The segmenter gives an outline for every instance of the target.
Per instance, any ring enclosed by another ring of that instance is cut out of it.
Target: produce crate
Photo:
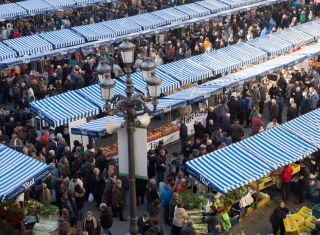
[[[291,215],[295,220],[298,226],[299,227],[304,225],[305,223],[305,218],[298,214],[294,214],[292,215]]]
[[[293,235],[297,234],[298,230],[298,225],[294,217],[290,216],[289,216],[284,219],[283,220],[285,228],[286,234],[287,235]]]
[[[305,220],[311,216],[311,213],[308,213],[300,211],[301,212],[296,213],[299,215],[303,217],[304,217]]]
[[[300,172],[300,166],[301,165],[297,164],[292,163],[292,164],[289,165],[291,166],[293,171],[292,174],[296,174],[296,173]]]
[[[312,214],[315,218],[319,219],[320,217],[320,204],[318,204],[312,207]]]
[[[311,216],[305,220],[305,226],[312,229],[315,228],[315,223],[317,219],[315,217]]]
[[[267,203],[268,205],[270,201],[270,197],[268,194],[267,197],[265,197],[258,202],[258,208],[260,208],[266,205]]]
[[[305,206],[303,206],[299,211],[299,212],[303,212],[306,213],[311,214],[312,211],[313,210]]]
[[[305,226],[301,226],[300,228],[299,226],[298,233],[298,234],[302,234],[300,233],[304,234],[302,233],[310,234],[311,230],[311,229]]]
[[[275,184],[276,180],[276,177],[275,176],[271,176],[269,177],[268,177],[264,179],[263,180],[260,184],[259,182],[259,190],[262,190],[270,186]]]

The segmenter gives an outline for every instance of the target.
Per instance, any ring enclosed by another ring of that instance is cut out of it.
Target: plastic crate
[[[299,227],[304,225],[305,223],[305,218],[298,214],[292,214],[291,216],[294,218],[298,226]]]
[[[298,234],[303,233],[305,233],[310,234],[311,230],[311,229],[305,226],[301,226],[300,228],[299,226],[298,233]]]
[[[301,212],[307,213],[311,214],[312,211],[313,210],[305,206],[304,206],[298,211]]]
[[[311,216],[311,213],[308,213],[299,211],[297,214],[303,217],[304,217],[305,220]]]
[[[312,229],[315,228],[315,223],[317,219],[315,217],[311,216],[305,220],[305,226]]]
[[[298,230],[298,225],[294,217],[290,216],[289,216],[284,219],[283,220],[286,233],[287,234],[295,234]]]
[[[258,202],[258,208],[260,208],[269,203],[270,201],[270,197],[268,194],[267,197],[263,198],[262,200]]]
[[[319,219],[320,217],[320,204],[318,204],[312,207],[312,214],[315,218]]]
[[[292,175],[297,173],[300,172],[300,165],[299,164],[295,164],[294,163],[290,164],[290,165],[292,169],[293,170]]]

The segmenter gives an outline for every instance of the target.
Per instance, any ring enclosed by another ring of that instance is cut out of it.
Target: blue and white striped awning
[[[98,115],[102,111],[99,107],[88,100],[75,91],[71,91],[65,93],[54,96],[37,101],[31,103],[31,112],[48,122],[52,127],[58,127],[64,125],[66,125],[70,122],[92,116]]]
[[[72,0],[53,0],[55,1],[49,0],[42,0],[49,4],[53,6],[56,9],[61,10],[70,8],[76,4],[76,2]]]
[[[206,54],[207,55],[220,63],[224,65],[228,68],[228,72],[229,71],[239,68],[241,66],[241,62],[236,59],[233,58],[224,54],[219,52],[219,50],[215,50],[217,51],[213,51]]]
[[[294,53],[287,55],[278,57],[271,60],[264,62],[266,63],[261,64],[261,66],[266,66],[270,69],[274,70],[278,70],[296,65],[296,64],[300,63],[306,59],[307,59],[307,56],[302,54]]]
[[[200,17],[205,16],[210,14],[210,10],[194,3],[189,3],[191,4],[182,5],[174,7],[176,9],[185,13],[189,15],[190,18]]]
[[[92,41],[110,38],[112,38],[116,36],[116,33],[105,26],[103,22],[95,24],[81,26],[73,27],[72,29],[76,31],[85,37],[88,41]]]
[[[320,147],[320,142],[319,138],[320,130],[320,109],[317,109],[313,111],[299,117],[288,122],[287,122],[280,126],[280,128],[285,130],[293,134],[309,143],[318,148]]]
[[[195,177],[208,187],[223,193],[227,192],[253,182],[259,179],[273,171],[290,163],[295,162],[304,158],[319,150],[320,142],[318,137],[320,133],[320,109],[293,120],[276,128],[263,132],[239,142],[213,152],[186,163],[188,173]]]
[[[316,44],[314,45],[308,46],[294,53],[294,54],[305,55],[309,57],[310,58],[314,58],[320,55],[320,44]]]
[[[101,90],[99,84],[95,84],[84,88],[79,89],[74,92],[76,92],[87,100],[89,101],[100,108],[102,110],[104,110],[104,107],[106,103],[106,101],[102,99],[101,94]],[[115,95],[120,94],[124,96],[126,96],[126,89],[125,84],[119,81],[114,81],[116,82],[113,93]]]
[[[249,152],[257,158],[271,166],[275,169],[279,168],[291,163],[302,159],[306,157],[312,153],[318,150],[317,148],[294,135],[287,131],[282,128],[275,128],[256,135],[242,141],[237,145]]]
[[[26,10],[20,6],[14,3],[11,3],[7,4],[1,4],[0,7],[0,21],[4,21],[7,19],[12,19],[16,17],[22,16],[27,14],[27,10]]]
[[[98,3],[104,2],[106,0],[74,0],[77,4],[78,5],[86,6],[91,5]]]
[[[82,124],[78,126],[71,128],[71,133],[75,135],[80,135],[98,138],[106,135],[106,130],[107,122],[119,123],[120,124],[124,123],[125,121],[123,117],[113,116],[107,116],[102,118],[90,121],[90,122]]]
[[[315,39],[310,35],[306,34],[302,32],[296,31],[296,33],[292,32],[293,31],[289,29],[287,30],[283,30],[279,32],[274,33],[267,35],[269,36],[273,39],[274,38],[276,38],[287,42],[291,44],[295,47],[298,47],[307,43],[309,43],[313,41]],[[299,33],[304,35],[304,37],[300,35],[300,38],[298,38]]]
[[[17,52],[19,56],[24,56],[29,55],[40,54],[43,52],[49,51],[53,49],[53,48],[52,44],[51,44],[37,35],[32,35],[34,36],[27,36],[14,39],[12,39],[4,41],[4,43],[12,48]]]
[[[232,46],[240,51],[241,51],[249,55],[250,58],[252,58],[253,63],[260,62],[262,60],[263,60],[267,59],[267,55],[268,56],[266,52],[249,45],[243,42],[239,43],[236,44]]]
[[[50,174],[50,166],[45,163],[16,151],[9,148],[4,145],[0,144],[0,200],[5,202],[9,202],[13,200],[21,194],[26,191],[30,189],[30,187],[39,182]]]
[[[158,101],[157,107],[157,111],[151,114],[152,117],[158,116],[164,113],[167,113],[173,111],[182,107],[186,105],[186,101],[182,100],[167,99],[161,98],[156,100]],[[151,110],[153,110],[153,105],[150,101],[150,103],[147,103],[147,107]]]
[[[210,13],[215,13],[226,10],[230,9],[230,6],[221,2],[220,2],[216,0],[207,1],[209,0],[205,1],[199,1],[194,3],[210,10],[212,12]]]
[[[229,5],[231,8],[235,8],[243,6],[257,2],[258,1],[250,0],[252,1],[242,0],[219,0],[219,1]]]
[[[311,35],[319,39],[320,37],[320,21],[318,20],[314,20],[316,21],[313,21],[306,23],[295,26],[294,29]]]
[[[173,8],[167,8],[169,9],[165,9],[157,11],[152,12],[151,14],[156,15],[156,16],[161,18],[165,20],[166,20],[167,24],[175,23],[176,22],[180,22],[189,19],[188,15]]]
[[[161,93],[166,93],[179,88],[181,86],[180,85],[179,81],[175,80],[174,78],[158,69],[155,70],[157,77],[158,75],[161,79]],[[141,72],[136,72],[132,74],[131,75],[131,76],[134,86],[135,89],[145,94],[146,95],[148,95],[147,84],[143,79],[142,74]],[[123,76],[119,78],[125,83],[127,76]]]
[[[214,59],[206,54],[201,54],[203,55],[199,55],[191,57],[190,59],[199,64],[208,68],[212,70],[214,75],[225,73],[229,71],[229,67],[221,63],[217,60]]]
[[[203,89],[202,90],[197,88],[198,87],[192,87],[178,92],[174,94],[163,97],[163,99],[164,99],[183,100],[187,102],[187,104],[192,104],[197,103],[205,99],[210,97],[211,93],[209,90]]]
[[[138,32],[142,30],[141,26],[140,26],[133,22],[127,19],[130,19],[128,18],[123,18],[121,19],[117,19],[109,21],[103,22],[101,23],[112,31],[116,33],[117,36],[133,33]]]
[[[256,158],[238,146],[238,144],[233,144],[231,145],[195,159],[187,162],[186,164],[187,172],[199,180],[203,184],[210,188],[219,192],[226,193],[230,191],[253,182],[263,177],[271,172],[274,169],[259,159]]]
[[[167,24],[167,21],[164,19],[155,15],[149,13],[145,13],[145,14],[138,15],[128,18],[129,20],[141,26],[145,29],[150,29],[159,27]]]
[[[17,57],[17,56],[16,52],[4,44],[2,43],[0,43],[0,61],[9,60]]]
[[[44,1],[40,0],[29,0],[25,1],[17,2],[16,4],[20,5],[22,7],[27,10],[30,15],[32,15],[41,14],[49,11],[53,11],[54,10],[53,6]]]
[[[219,52],[225,55],[235,59],[241,62],[241,66],[250,65],[258,61],[253,57],[251,56],[247,53],[241,50],[240,50],[233,46],[228,46],[230,47],[226,47],[219,50]]]
[[[268,34],[267,36],[263,36],[255,39],[249,40],[246,43],[262,50],[266,51],[270,56],[274,56],[282,54],[289,51],[293,48],[293,45],[292,44],[280,39],[274,37],[270,37]]]
[[[43,33],[39,34],[40,37],[50,42],[54,47],[56,49],[77,45],[85,42],[85,38],[82,37],[78,35],[72,31],[68,29],[62,29],[64,30],[60,30]]]
[[[189,59],[184,59],[182,60],[163,65],[157,68],[161,71],[170,75],[181,82],[181,86],[189,83],[193,83],[213,76],[213,74],[211,70],[196,63]]]

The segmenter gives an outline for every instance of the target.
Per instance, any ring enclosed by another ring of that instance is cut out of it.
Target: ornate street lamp
[[[142,73],[143,79],[145,81],[150,77],[152,72],[154,72],[156,67],[155,63],[152,62],[150,57],[146,57],[144,62],[140,65],[140,69]]]
[[[153,112],[154,112],[158,111],[156,110],[158,102],[157,101],[157,97],[159,97],[161,93],[161,81],[160,77],[157,76],[154,71],[153,71],[149,77],[148,77],[146,81],[148,89],[149,96],[153,98],[152,105],[153,103]]]
[[[134,152],[134,145],[133,136],[135,128],[135,120],[137,117],[150,112],[147,106],[139,96],[133,96],[134,89],[131,77],[131,69],[130,65],[134,63],[134,53],[135,45],[126,38],[118,47],[121,53],[122,59],[126,67],[126,72],[127,76],[126,81],[126,97],[120,94],[113,96],[113,91],[114,83],[110,82],[110,75],[105,78],[108,81],[100,82],[102,98],[111,103],[113,108],[112,112],[119,116],[124,116],[128,137],[128,157],[129,171],[130,193],[130,227],[129,231],[131,235],[136,235],[138,232],[137,220],[136,197],[135,169]],[[154,73],[150,78],[148,85],[149,93],[154,97],[160,96],[160,90],[159,79],[161,85],[161,80]],[[106,72],[106,69],[99,69],[100,73]],[[154,105],[154,110],[156,110],[156,100]],[[99,75],[98,70],[99,66],[98,66],[97,71]]]
[[[110,66],[109,66],[104,62],[102,62],[98,65],[97,70],[98,75],[99,79],[99,82],[101,90],[101,95],[102,99],[106,101],[107,104],[113,97],[113,94],[115,83],[111,78],[110,74],[111,70]]]

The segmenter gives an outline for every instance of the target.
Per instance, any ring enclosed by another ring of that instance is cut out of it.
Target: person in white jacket
[[[182,206],[182,203],[179,201],[178,201],[176,206],[175,209],[173,221],[171,229],[172,235],[180,235],[182,227],[185,225],[185,221],[189,218],[189,216],[186,211]]]
[[[267,125],[266,130],[269,130],[275,127],[278,127],[280,125],[277,123],[277,119],[273,118],[271,122]]]

